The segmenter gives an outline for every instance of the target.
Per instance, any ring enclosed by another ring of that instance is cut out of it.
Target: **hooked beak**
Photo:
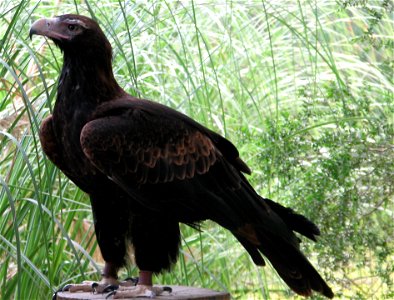
[[[34,22],[30,29],[29,36],[31,40],[34,34],[48,37],[55,40],[69,40],[70,38],[71,37],[61,33],[61,31],[62,31],[60,27],[61,21],[56,17],[54,18],[45,18],[38,20]]]

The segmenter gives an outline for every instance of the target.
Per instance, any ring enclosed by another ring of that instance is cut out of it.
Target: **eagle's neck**
[[[74,128],[72,131],[77,132],[89,121],[97,106],[102,103],[116,99],[126,94],[116,81],[113,73],[110,58],[104,59],[97,54],[83,57],[76,55],[70,55],[65,52],[63,68],[59,79],[57,99],[53,113],[54,120],[58,125],[58,130],[66,130],[71,123]]]
[[[59,81],[58,92],[58,100],[70,102],[69,104],[77,105],[81,102],[88,102],[95,105],[117,98],[124,92],[120,87],[116,81],[112,70],[111,59],[110,57],[102,57],[94,53],[90,56],[86,55],[83,56],[79,55],[69,55],[65,52],[64,59],[64,64]]]

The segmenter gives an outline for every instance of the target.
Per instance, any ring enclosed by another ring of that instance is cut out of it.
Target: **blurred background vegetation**
[[[304,240],[302,247],[333,288],[338,299],[394,299],[394,228],[393,77],[393,1],[254,1],[142,1],[70,1],[25,1],[3,0],[0,6],[0,299],[49,299],[54,290],[67,283],[99,278],[102,261],[94,239],[89,201],[86,196],[61,174],[43,154],[37,136],[40,121],[52,110],[56,95],[56,83],[62,64],[62,54],[50,41],[39,38],[28,41],[28,30],[35,19],[67,13],[77,13],[96,17],[112,44],[114,51],[114,71],[119,82],[130,93],[166,104],[187,114],[232,140],[255,173],[249,178],[260,194],[293,208],[307,216],[319,225],[323,234],[316,244]],[[246,253],[230,234],[212,223],[206,222],[201,233],[184,225],[182,254],[173,272],[158,277],[155,282],[207,287],[231,292],[234,299],[299,299],[284,285],[271,267],[256,268]],[[131,266],[123,275],[136,275],[136,270]]]

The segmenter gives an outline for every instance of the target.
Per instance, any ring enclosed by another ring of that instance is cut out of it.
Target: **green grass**
[[[303,241],[303,247],[313,262],[333,287],[339,299],[389,299],[394,297],[393,184],[393,111],[393,5],[388,1],[342,1],[182,1],[131,2],[113,1],[62,1],[55,5],[53,1],[20,1],[4,0],[0,7],[0,299],[47,299],[58,286],[90,278],[98,279],[101,264],[92,233],[90,205],[87,197],[62,175],[42,153],[37,133],[40,122],[51,111],[56,97],[56,83],[62,63],[61,52],[42,38],[27,39],[29,27],[36,18],[72,12],[96,16],[114,48],[114,70],[120,85],[132,94],[160,102],[180,110],[233,141],[254,172],[249,178],[259,192],[308,216],[320,226],[323,235],[317,244]],[[201,233],[187,227],[182,228],[183,237],[182,256],[172,272],[161,275],[156,282],[191,285],[230,291],[235,299],[299,299],[285,286],[272,269],[255,267],[246,253],[230,234],[212,223],[206,222]],[[135,275],[136,269],[131,266],[124,275]]]

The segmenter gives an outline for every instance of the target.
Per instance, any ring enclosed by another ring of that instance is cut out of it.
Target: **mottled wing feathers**
[[[184,127],[198,131],[210,139],[226,160],[238,170],[244,173],[251,174],[251,169],[240,159],[238,150],[231,142],[215,132],[203,126],[189,117],[179,112],[161,104],[149,100],[127,97],[103,104],[98,107],[93,117],[94,119],[108,116],[127,115],[133,114],[133,118],[140,113],[143,113],[143,118],[147,118],[152,124],[156,124],[160,130],[166,129],[161,126],[168,126],[173,125],[170,129],[174,132]]]
[[[87,123],[82,130],[80,139],[83,151],[93,164],[109,176],[114,176],[118,178],[129,178],[137,184],[152,183],[163,183],[172,181],[176,179],[181,180],[191,178],[198,174],[205,174],[221,155],[210,138],[200,131],[179,119],[168,112],[152,111],[138,105],[128,105],[126,106],[107,106],[108,110],[101,110],[95,115],[95,119]]]

